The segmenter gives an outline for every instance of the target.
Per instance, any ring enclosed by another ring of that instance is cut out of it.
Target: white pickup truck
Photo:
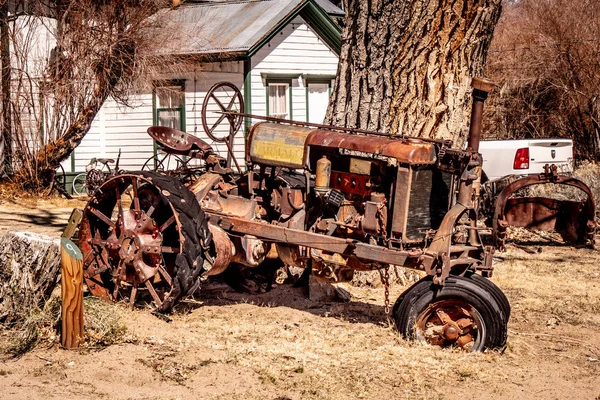
[[[510,175],[525,175],[538,174],[544,172],[544,164],[556,164],[559,173],[566,174],[573,172],[573,144],[571,139],[524,139],[522,140],[491,140],[481,141],[479,151],[483,157],[483,181],[498,179]]]

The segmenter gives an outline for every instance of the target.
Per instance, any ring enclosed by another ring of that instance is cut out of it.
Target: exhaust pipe
[[[473,88],[473,97],[472,112],[470,122],[469,135],[467,145],[467,150],[469,151],[478,152],[481,138],[483,113],[484,103],[487,98],[489,93],[493,91],[495,84],[491,81],[487,79],[479,77],[476,77],[472,79],[471,87]]]

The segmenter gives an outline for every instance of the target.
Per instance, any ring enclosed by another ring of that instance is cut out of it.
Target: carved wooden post
[[[70,240],[65,238],[61,238],[61,259],[62,275],[61,279],[62,299],[62,321],[61,342],[64,347],[68,349],[73,349],[78,347],[83,341],[83,328],[84,324],[83,307],[83,277],[82,254],[76,245]]]

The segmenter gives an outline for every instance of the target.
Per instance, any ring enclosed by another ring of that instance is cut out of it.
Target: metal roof
[[[344,10],[343,10],[328,0],[315,0],[316,3],[328,14],[333,17],[343,17],[345,14]]]
[[[247,52],[266,38],[284,22],[295,15],[309,1],[305,0],[242,0],[240,1],[210,1],[199,3],[184,3],[177,8],[163,10],[157,16],[160,20],[163,28],[172,33],[167,40],[163,41],[159,53],[175,55],[180,54],[201,54],[243,52]]]

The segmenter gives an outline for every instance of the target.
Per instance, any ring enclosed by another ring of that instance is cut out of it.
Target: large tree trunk
[[[7,323],[14,323],[22,320],[27,317],[28,312],[37,308],[42,308],[45,302],[50,296],[56,285],[60,273],[61,265],[60,240],[46,236],[25,232],[7,232],[0,240],[0,322]]]
[[[458,140],[459,144],[467,137],[470,114],[470,82],[472,76],[481,75],[487,52],[501,9],[501,0],[409,0],[405,1],[385,0],[375,1],[347,0],[347,12],[337,77],[333,90],[325,123],[404,135]]]

